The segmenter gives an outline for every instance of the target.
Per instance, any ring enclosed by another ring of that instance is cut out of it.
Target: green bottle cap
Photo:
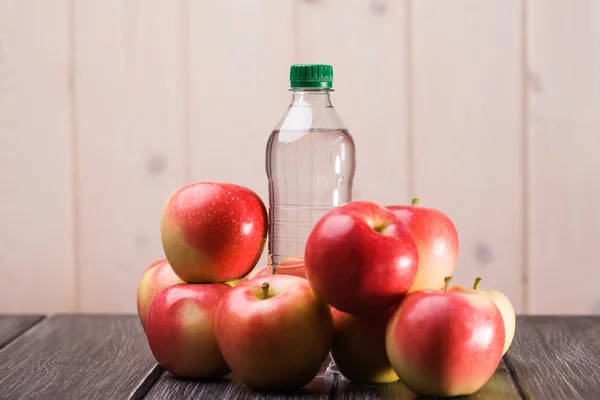
[[[332,88],[333,76],[333,69],[331,65],[321,64],[295,64],[290,67],[290,80],[291,88]]]

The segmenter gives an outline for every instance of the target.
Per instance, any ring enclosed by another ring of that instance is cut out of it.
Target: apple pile
[[[157,362],[173,375],[186,379],[213,380],[231,374],[254,389],[276,389],[302,387],[315,377],[330,350],[333,337],[333,321],[329,306],[315,295],[306,279],[292,275],[250,276],[264,249],[268,228],[267,211],[260,197],[248,188],[230,183],[200,182],[180,187],[166,200],[161,219],[161,237],[165,258],[152,263],[141,276],[137,292],[137,311],[151,351]],[[291,267],[298,265],[298,260],[291,258],[284,263]]]
[[[453,222],[443,212],[414,204],[385,207],[368,201],[355,201],[340,206],[325,214],[313,227],[307,241],[304,257],[289,257],[274,274],[266,274],[266,268],[255,268],[264,249],[268,228],[267,209],[256,192],[239,185],[216,182],[198,182],[178,188],[166,201],[161,218],[161,238],[165,257],[148,266],[140,280],[137,292],[138,315],[152,353],[159,364],[174,376],[185,379],[212,380],[231,375],[255,390],[281,390],[301,388],[314,379],[329,353],[342,374],[352,382],[377,384],[400,380],[419,395],[438,396],[468,395],[480,389],[493,374],[512,341],[515,328],[514,310],[508,298],[498,291],[477,288],[481,280],[477,278],[472,288],[450,285],[458,255],[458,236]]]
[[[383,206],[370,202],[358,201],[345,204],[329,212],[319,220],[310,233],[305,250],[305,273],[311,288],[330,305],[334,319],[334,336],[331,355],[341,373],[349,380],[360,383],[384,383],[400,380],[419,396],[448,397],[471,394],[479,390],[492,376],[513,339],[515,327],[515,312],[507,297],[498,291],[477,289],[482,278],[477,278],[472,288],[450,285],[458,257],[459,242],[456,229],[449,217],[439,210],[419,206],[415,198],[411,205]]]

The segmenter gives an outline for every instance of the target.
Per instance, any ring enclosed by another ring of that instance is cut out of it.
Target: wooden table
[[[0,316],[0,399],[142,399],[259,399],[328,399],[377,399],[382,398],[413,399],[417,397],[400,383],[380,385],[353,385],[340,375],[326,372],[326,363],[316,378],[300,392],[284,394],[265,394],[253,392],[237,381],[227,381],[203,383],[175,379],[156,364],[148,347],[137,316],[95,315],[57,315],[52,317],[34,316]],[[558,317],[534,316],[518,316],[515,341],[492,379],[477,393],[470,397],[480,399],[600,399],[600,316]]]

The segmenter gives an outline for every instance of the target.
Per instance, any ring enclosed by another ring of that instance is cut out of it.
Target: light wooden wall
[[[250,187],[267,200],[264,154],[266,139],[290,102],[287,78],[290,64],[297,62],[333,63],[335,74],[333,101],[356,140],[358,163],[354,197],[389,204],[405,203],[418,196],[423,205],[443,209],[456,223],[462,246],[455,280],[466,285],[479,274],[487,285],[505,291],[521,314],[600,313],[600,265],[595,254],[600,233],[600,1],[502,0],[409,1],[389,0],[134,1],[0,0],[0,312],[134,312],[136,286],[144,268],[162,255],[158,222],[164,201],[179,185],[200,180],[230,181]]]

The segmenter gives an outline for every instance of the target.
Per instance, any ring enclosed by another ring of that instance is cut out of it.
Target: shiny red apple
[[[316,376],[330,349],[333,334],[332,317],[328,306],[314,294],[306,280],[295,276],[278,274],[267,277],[251,279],[232,288],[222,300],[217,311],[216,324],[216,336],[224,357],[236,378],[253,389],[262,390],[280,390],[300,388],[307,384]]]
[[[417,271],[419,257],[417,247],[407,226],[391,211],[372,202],[356,201],[340,206],[326,213],[316,224],[311,231],[307,240],[305,251],[305,267],[307,279],[316,294],[338,310],[353,314],[362,314],[382,311],[396,303],[408,292],[414,281]]]
[[[151,302],[158,292],[165,287],[174,285],[183,282],[174,272],[166,259],[161,259],[148,266],[141,278],[138,285],[137,294],[137,309],[139,318],[143,328],[146,329],[146,319],[149,306]]]
[[[397,381],[398,377],[391,365],[386,352],[385,341],[386,324],[395,308],[391,307],[385,311],[374,314],[368,314],[359,316],[345,313],[331,307],[334,324],[334,334],[331,352],[332,359],[342,375],[349,380],[356,383],[384,383]]]
[[[215,332],[215,312],[220,301],[232,287],[222,283],[206,284],[187,284],[183,283],[164,288],[154,298],[150,305],[147,318],[147,336],[149,347],[157,362],[166,370],[177,377],[202,380],[209,380],[221,377],[230,372],[219,348]]]
[[[437,397],[447,397],[472,394],[479,390],[493,375],[501,360],[505,338],[504,325],[501,314],[491,297],[483,292],[470,289],[448,291],[450,279],[448,277],[444,290],[426,290],[409,293],[401,302],[388,323],[386,330],[386,349],[391,364],[402,382],[420,396]]]
[[[260,259],[265,243],[268,227],[266,207],[258,195],[250,189],[235,184],[212,182],[200,182],[181,187],[170,196],[164,207],[161,222],[161,238],[166,257],[177,275],[187,283],[203,283],[233,281],[240,279],[247,275]]]
[[[459,251],[459,241],[455,225],[447,215],[436,209],[418,206],[418,199],[413,199],[412,205],[386,206],[390,210],[406,224],[412,233],[419,252],[419,260],[418,273],[410,291],[414,291],[426,289],[441,289],[444,285],[444,278],[454,273]]]

